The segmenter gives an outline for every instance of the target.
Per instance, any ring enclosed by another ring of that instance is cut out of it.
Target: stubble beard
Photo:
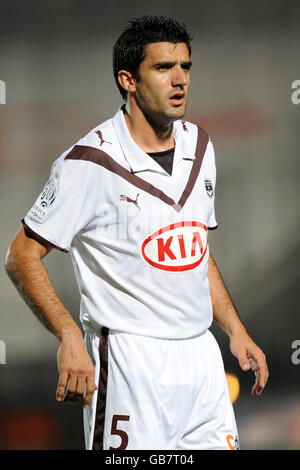
[[[162,103],[158,103],[158,106],[141,106],[141,109],[145,117],[152,127],[156,129],[167,129],[172,127],[173,123],[178,120],[183,118],[186,112],[186,108],[187,104],[185,100],[185,102],[179,109],[173,108],[173,109],[169,106]]]

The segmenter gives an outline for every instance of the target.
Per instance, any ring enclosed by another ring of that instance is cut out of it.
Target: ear
[[[134,93],[136,90],[136,81],[131,73],[125,70],[120,70],[118,73],[118,80],[120,85],[129,93]]]

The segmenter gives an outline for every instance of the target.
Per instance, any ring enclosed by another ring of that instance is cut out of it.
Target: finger
[[[260,379],[260,386],[263,388],[265,388],[266,385],[269,377],[269,373],[268,368],[266,362],[265,360],[261,368]]]
[[[252,396],[253,396],[257,395],[261,393],[259,385],[259,378],[260,376],[259,371],[257,372],[255,372],[255,382],[252,388],[251,392]]]
[[[76,394],[81,395],[81,396],[85,393],[86,383],[86,377],[82,375],[78,377],[76,390]]]
[[[268,377],[269,376],[261,376],[261,374],[260,374],[258,382],[256,389],[256,393],[257,395],[261,395],[262,392],[265,388],[267,383]]]
[[[251,357],[249,357],[248,360],[250,364],[251,369],[255,372],[258,371],[259,368],[257,362]]]
[[[248,357],[249,364],[251,369],[255,374],[255,382],[251,390],[251,395],[253,396],[257,395],[258,389],[258,385],[260,377],[259,368],[257,362],[252,358],[254,357]]]
[[[248,358],[251,363],[251,367],[253,371],[254,370],[257,375],[257,379],[255,384],[256,394],[260,395],[264,388],[265,388],[269,375],[268,369],[264,355],[261,356],[263,357],[258,357],[256,361],[252,358]]]
[[[92,402],[93,396],[96,390],[98,390],[98,386],[97,388],[93,381],[88,381],[89,383],[87,386],[86,393],[83,402],[83,408],[88,408]]]
[[[247,371],[251,368],[251,364],[250,364],[249,360],[246,355],[244,355],[240,358],[239,359],[239,363],[242,370]]]
[[[262,386],[261,388],[257,383],[257,385],[253,387],[252,392],[252,396],[260,396],[263,390]]]
[[[79,376],[77,380],[76,389],[74,393],[70,392],[69,391],[66,397],[66,400],[71,403],[75,403],[79,401],[82,398],[85,391],[85,380],[84,376]]]
[[[59,378],[56,394],[56,397],[57,401],[62,401],[64,400],[65,390],[67,385],[68,379],[68,374],[65,372],[61,372]]]
[[[262,391],[265,387],[267,383],[268,378],[268,374],[264,372],[262,373],[260,373],[259,381],[258,385],[261,390]]]
[[[70,402],[72,402],[72,398],[73,399],[76,392],[77,380],[77,379],[76,375],[69,375],[68,379],[68,383],[66,387],[65,395],[64,400],[65,403]]]
[[[88,377],[87,379],[86,388],[86,392],[83,403],[83,408],[89,408],[87,407],[91,404],[93,395],[94,393],[98,388],[95,384],[94,382],[94,378]]]
[[[254,363],[257,365],[252,367],[256,370],[255,371],[256,380],[252,390],[252,395],[261,395],[261,394],[265,387],[267,383],[269,375],[268,368],[264,359],[261,362],[257,361],[257,364],[255,360]]]

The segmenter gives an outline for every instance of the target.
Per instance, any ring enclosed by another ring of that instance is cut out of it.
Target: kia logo
[[[201,263],[205,255],[207,248],[207,226],[200,222],[192,221],[182,221],[170,225],[160,229],[145,239],[141,247],[142,256],[147,263],[156,268],[168,271],[184,271],[193,269]]]

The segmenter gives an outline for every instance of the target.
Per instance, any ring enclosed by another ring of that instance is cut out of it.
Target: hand
[[[93,394],[97,388],[94,381],[95,373],[93,364],[87,350],[80,332],[66,332],[61,340],[58,350],[57,357],[58,368],[59,374],[59,378],[56,395],[57,401],[75,403],[84,396],[83,404],[83,408],[87,408],[91,403]]]
[[[233,355],[238,359],[240,366],[244,371],[253,370],[255,374],[255,382],[251,391],[252,396],[260,395],[265,387],[268,380],[269,374],[265,355],[262,350],[258,347],[244,329],[240,329],[231,336],[230,343],[230,348]]]

